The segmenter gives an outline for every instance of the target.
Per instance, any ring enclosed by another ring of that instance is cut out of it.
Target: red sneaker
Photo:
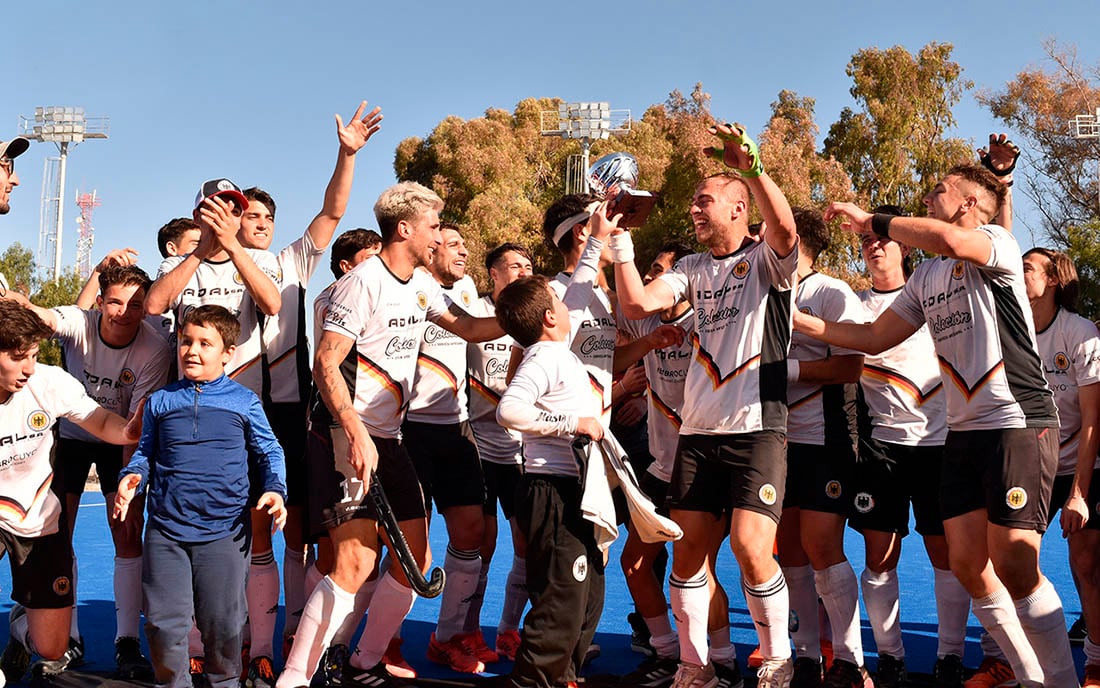
[[[392,637],[383,656],[381,662],[386,670],[393,676],[404,679],[415,679],[417,676],[417,672],[404,658],[401,651],[401,646],[404,639]]]
[[[514,629],[497,632],[495,652],[501,657],[514,662],[521,643],[521,636],[519,631]]]
[[[450,667],[454,671],[461,673],[482,673],[485,669],[484,663],[477,658],[466,644],[462,635],[457,635],[445,642],[437,641],[434,631],[431,635],[426,657],[433,662]]]

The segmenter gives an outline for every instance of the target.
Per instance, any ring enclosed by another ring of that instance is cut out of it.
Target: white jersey
[[[695,311],[694,358],[687,375],[681,434],[718,435],[766,430],[787,431],[786,360],[791,334],[791,313],[798,256],[796,247],[787,257],[780,258],[766,242],[748,242],[731,255],[716,257],[708,252],[686,256],[658,278],[670,286],[676,300],[689,300]]]
[[[860,381],[862,396],[871,425],[871,437],[880,441],[909,446],[943,446],[946,436],[946,413],[942,381],[933,343],[926,323],[912,335],[896,346],[877,355],[865,355],[864,366]],[[873,289],[862,291],[858,295],[867,313],[868,322],[873,321],[890,306],[901,292],[900,288],[884,293]]]
[[[61,502],[50,488],[53,476],[51,457],[54,443],[53,425],[61,417],[78,423],[91,416],[99,407],[79,382],[60,368],[39,364],[25,386],[0,405],[0,528],[21,537],[35,537],[57,533]]]
[[[1057,475],[1072,475],[1076,470],[1082,418],[1078,394],[1081,387],[1100,382],[1100,336],[1095,325],[1085,318],[1060,308],[1047,328],[1037,334],[1037,341],[1045,377],[1053,393],[1060,423],[1060,450]],[[1099,458],[1095,466],[1100,467]]]
[[[308,394],[310,379],[310,360],[305,320],[306,288],[314,272],[324,256],[324,250],[316,248],[308,231],[279,252],[277,262],[282,281],[278,284],[281,295],[281,305],[278,314],[264,319],[263,340],[270,373],[270,401],[276,403],[300,403]]]
[[[177,323],[181,323],[186,315],[195,308],[204,305],[219,305],[225,307],[238,318],[241,328],[235,351],[225,369],[228,376],[260,396],[263,392],[262,341],[259,324],[259,311],[232,261],[228,259],[222,262],[202,261],[191,279],[170,305]],[[271,252],[252,249],[244,249],[258,267],[278,286],[281,282],[277,260]],[[172,256],[163,261],[158,272],[158,279],[180,264],[187,256]]]
[[[466,420],[468,416],[466,389],[467,342],[457,335],[437,325],[429,323],[423,332],[419,348],[415,378],[409,405],[407,418],[412,421],[436,424],[455,424]],[[477,288],[471,277],[465,276],[449,287],[441,287],[443,298],[448,307],[453,303],[467,313],[477,298]]]
[[[174,311],[170,310],[165,313],[160,315],[146,315],[145,322],[149,324],[160,338],[166,342],[173,351],[177,346],[177,339],[175,329]]]
[[[166,384],[173,354],[151,324],[143,320],[133,340],[127,345],[116,348],[104,342],[99,333],[100,312],[86,311],[74,306],[64,306],[53,309],[57,320],[56,336],[61,340],[63,361],[66,371],[83,383],[86,393],[105,409],[124,417],[134,412],[141,399]],[[70,422],[62,420],[60,427],[60,437],[98,443],[99,439]]]
[[[507,386],[505,382],[513,340],[509,335],[494,340],[467,344],[467,367],[469,390],[469,414],[470,426],[482,460],[502,464],[522,464],[521,434],[499,424],[496,418],[496,411],[501,397]],[[486,295],[473,303],[469,311],[474,317],[494,317],[495,309],[491,296]]]
[[[438,283],[425,271],[415,269],[409,279],[402,280],[393,275],[380,256],[373,256],[358,265],[337,282],[332,292],[322,328],[350,338],[356,342],[341,367],[356,411],[372,435],[384,438],[398,438],[412,388],[420,340],[428,320],[438,319],[447,309]]]
[[[616,319],[607,293],[596,284],[592,283],[592,297],[585,308],[575,309],[568,303],[572,328],[570,345],[572,350],[583,363],[589,375],[592,392],[600,401],[602,412],[598,415],[609,422],[612,405],[613,363],[617,333]],[[550,286],[557,294],[565,302],[567,289],[572,278],[569,274],[562,272],[550,281]]]
[[[850,443],[856,431],[856,388],[854,384],[836,384],[824,385],[812,382],[790,381],[787,390],[788,406],[787,433],[788,442],[821,446],[826,444]],[[798,281],[794,306],[801,312],[834,322],[860,323],[864,321],[863,308],[851,288],[842,281],[814,271]],[[861,352],[831,346],[798,332],[793,332],[788,357],[800,361],[817,361],[831,356],[862,355]]]
[[[692,337],[695,319],[693,311],[689,308],[680,317],[665,321],[659,313],[637,321],[626,319],[622,321],[622,328],[636,339],[646,336],[662,325],[673,325],[681,327],[687,334],[682,345],[650,350],[643,358],[647,381],[648,413],[647,417],[648,445],[649,452],[655,459],[646,470],[666,482],[670,482],[682,420],[680,414],[683,405],[686,376],[692,356]]]
[[[1052,396],[1042,372],[1036,345],[1033,320],[1023,281],[1021,253],[1013,236],[997,225],[985,225],[974,230],[987,234],[991,241],[990,256],[985,266],[943,257],[926,260],[920,264],[890,308],[916,328],[927,322],[933,339],[945,387],[949,430],[975,430],[1059,426]]]
[[[577,476],[579,472],[571,447],[579,418],[585,417],[599,418],[602,411],[599,398],[591,394],[589,376],[586,367],[565,342],[539,341],[527,348],[515,375],[502,396],[498,409],[498,419],[503,425],[523,432],[524,473]]]

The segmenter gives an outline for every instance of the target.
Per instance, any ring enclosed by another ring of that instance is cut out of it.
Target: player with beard
[[[10,195],[15,186],[19,186],[20,180],[15,171],[15,159],[29,148],[29,140],[23,137],[16,137],[9,141],[0,141],[0,215],[10,213]],[[5,292],[10,288],[4,275],[0,272],[0,292]]]

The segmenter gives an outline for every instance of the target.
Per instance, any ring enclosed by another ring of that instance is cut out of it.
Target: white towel
[[[586,455],[584,489],[581,501],[581,509],[583,517],[593,523],[596,543],[601,552],[606,552],[618,536],[615,509],[604,461],[598,443],[590,442],[583,448]]]
[[[621,488],[626,499],[632,525],[642,541],[648,543],[653,543],[680,540],[683,536],[682,528],[674,521],[658,513],[654,504],[641,489],[624,450],[611,433],[605,433],[604,439],[599,443],[604,460],[608,466],[607,481],[612,489],[617,486]]]

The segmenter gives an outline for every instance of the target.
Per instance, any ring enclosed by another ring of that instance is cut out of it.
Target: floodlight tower
[[[1073,136],[1077,139],[1100,139],[1100,108],[1097,108],[1096,114],[1079,114],[1070,122],[1073,129]],[[1100,161],[1098,161],[1098,204],[1100,204]]]
[[[592,140],[607,139],[612,135],[626,135],[631,129],[631,114],[629,109],[611,109],[608,102],[561,103],[556,110],[543,110],[541,120],[541,135],[581,140],[583,154],[570,156],[566,170],[566,193],[587,193],[589,189],[588,178],[589,156]]]
[[[63,204],[67,158],[70,145],[74,146],[88,139],[107,139],[109,134],[109,117],[86,118],[82,107],[50,107],[36,107],[33,119],[20,115],[22,135],[35,141],[56,143],[59,151],[59,157],[46,157],[44,168],[38,261],[38,265],[53,265],[52,279],[56,282],[61,274],[63,215]]]
[[[90,193],[83,193],[77,192],[76,203],[82,212],[76,219],[79,229],[79,235],[77,243],[77,266],[80,276],[85,279],[92,273],[92,250],[94,238],[93,212],[95,207],[101,206],[101,202],[95,189]]]

